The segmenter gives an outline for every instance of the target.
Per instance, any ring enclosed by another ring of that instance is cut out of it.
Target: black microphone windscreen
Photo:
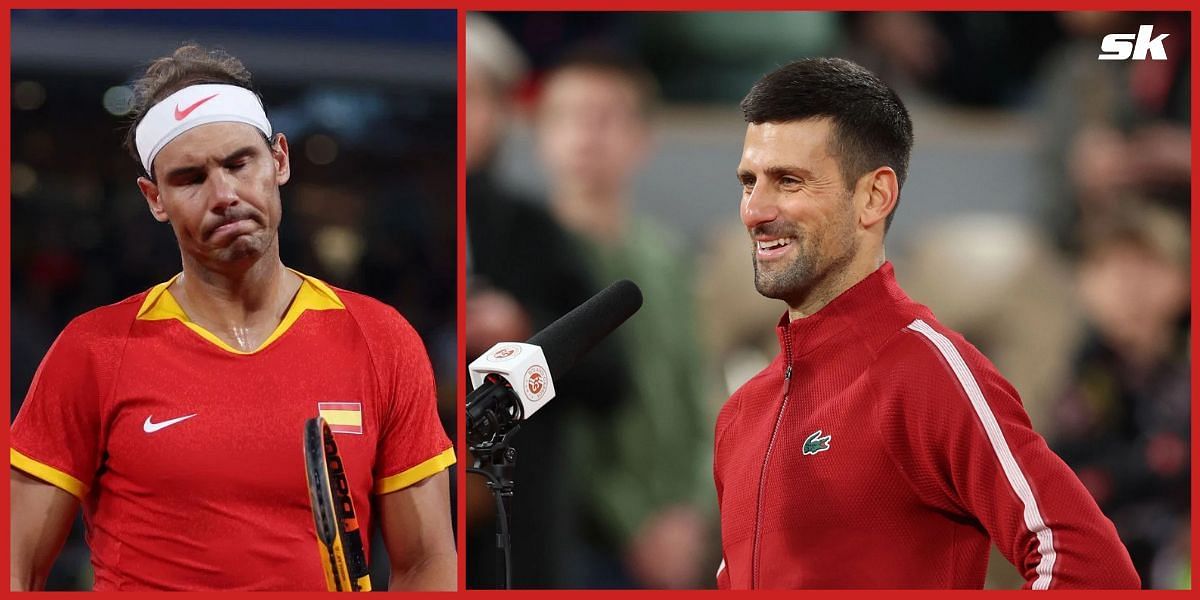
[[[531,337],[527,342],[541,347],[546,358],[552,376],[558,376],[566,372],[587,352],[641,308],[643,299],[641,291],[631,280],[619,280],[608,287]]]

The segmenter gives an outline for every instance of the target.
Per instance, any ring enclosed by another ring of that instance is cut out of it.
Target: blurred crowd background
[[[338,286],[373,296],[394,306],[414,325],[429,350],[438,381],[440,413],[452,440],[455,432],[456,346],[456,18],[455,11],[67,11],[15,10],[11,12],[11,105],[12,341],[11,416],[15,416],[41,357],[67,322],[87,310],[118,301],[170,278],[180,270],[180,256],[170,227],[153,221],[135,183],[139,169],[121,146],[132,82],[152,59],[169,54],[185,40],[224,49],[242,60],[254,77],[274,127],[289,137],[293,178],[282,190],[284,214],[280,235],[282,261],[289,266]],[[90,559],[78,522],[48,582],[48,589],[91,589]],[[372,545],[374,589],[386,589],[388,562],[379,537]]]
[[[1081,478],[1120,533],[1147,588],[1190,588],[1190,22],[1187,13],[469,13],[466,89],[468,269],[467,360],[499,341],[522,340],[615,279],[631,277],[645,292],[645,306],[592,359],[557,385],[559,396],[517,434],[517,483],[513,514],[514,587],[713,587],[720,554],[711,466],[711,426],[721,402],[779,351],[772,328],[786,307],[754,291],[749,241],[738,217],[739,186],[735,174],[745,129],[737,103],[760,75],[799,57],[829,55],[851,58],[878,73],[898,91],[914,118],[916,141],[909,177],[886,247],[902,286],[985,353],[1017,388],[1036,428]],[[468,587],[498,586],[490,498],[473,476],[468,481]],[[1109,33],[1136,33],[1142,24],[1163,35],[1167,61],[1099,61],[1100,41]],[[1013,567],[993,550],[988,587],[1009,589],[1023,583]]]

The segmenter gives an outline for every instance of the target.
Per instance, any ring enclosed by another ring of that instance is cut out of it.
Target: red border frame
[[[457,66],[458,145],[457,166],[457,217],[456,221],[457,261],[457,336],[458,366],[454,374],[459,378],[457,388],[457,447],[458,451],[457,490],[457,514],[458,590],[466,590],[466,520],[465,516],[466,488],[466,469],[470,460],[466,445],[466,384],[461,374],[466,372],[465,311],[466,283],[466,223],[465,110],[465,11],[459,10],[457,14],[458,47]]]
[[[0,368],[0,384],[6,390],[11,390],[11,187],[10,179],[11,161],[11,55],[10,32],[11,25],[10,12],[6,10],[3,21],[0,25],[0,42],[3,46],[5,59],[0,67],[1,83],[4,93],[0,101],[0,110],[8,117],[3,119],[0,126],[5,142],[0,150],[0,185],[8,199],[0,216],[0,237],[3,242],[0,247],[0,299],[5,309],[0,317],[0,332],[9,343],[4,346],[3,355],[3,364]],[[9,513],[9,493],[0,494],[5,513]],[[5,539],[10,539],[10,521],[5,519],[2,527]],[[11,403],[3,409],[7,415],[10,411]],[[3,437],[8,441],[7,429]]]

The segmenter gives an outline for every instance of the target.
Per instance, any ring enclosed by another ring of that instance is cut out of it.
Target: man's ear
[[[866,200],[859,214],[860,223],[866,230],[880,223],[886,223],[887,218],[895,208],[898,200],[899,190],[898,179],[895,172],[891,167],[884,166],[875,169],[863,176],[859,183],[860,187],[866,194]]]
[[[145,177],[138,177],[137,184],[148,204],[149,209],[153,217],[160,222],[168,222],[169,218],[162,204],[157,184]]]
[[[277,185],[283,185],[289,181],[290,177],[290,170],[289,149],[286,137],[283,133],[277,133],[271,146],[272,159],[275,161]]]

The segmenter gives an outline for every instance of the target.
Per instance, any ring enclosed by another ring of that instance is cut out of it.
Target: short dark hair
[[[169,56],[161,57],[151,62],[142,76],[133,82],[133,98],[130,113],[130,120],[123,145],[148,178],[154,179],[153,173],[145,172],[136,144],[136,128],[150,108],[172,94],[188,86],[202,84],[229,84],[245,88],[258,95],[252,84],[250,73],[240,60],[219,48],[209,49],[193,43],[184,43]]]
[[[637,94],[639,115],[648,119],[654,114],[658,107],[660,94],[659,86],[654,76],[646,66],[631,56],[605,46],[597,45],[583,45],[571,49],[546,72],[543,81],[548,81],[557,74],[568,71],[587,71],[613,75],[629,82]]]
[[[777,123],[814,118],[827,117],[833,121],[832,153],[836,155],[848,190],[863,173],[882,166],[889,166],[895,171],[900,186],[905,180],[913,143],[912,123],[908,112],[897,94],[876,75],[856,63],[838,58],[807,58],[790,63],[762,77],[751,89],[740,104],[747,123],[758,124],[768,122]],[[895,210],[886,219],[885,230],[890,227]]]

